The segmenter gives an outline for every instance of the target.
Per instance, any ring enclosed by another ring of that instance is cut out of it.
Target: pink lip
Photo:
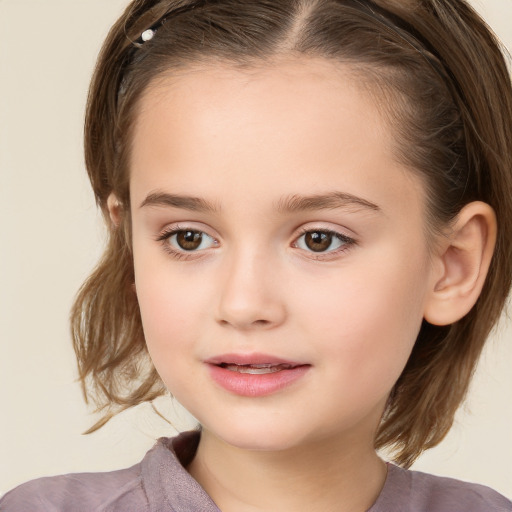
[[[271,355],[260,353],[243,354],[229,353],[227,354],[223,354],[207,359],[205,362],[209,364],[218,365],[223,363],[240,365],[261,364],[287,364],[294,366],[304,365],[305,363],[283,359]]]
[[[283,359],[268,355],[255,353],[253,354],[225,354],[213,357],[205,361],[212,378],[216,383],[226,390],[239,396],[256,397],[270,395],[290,385],[305,375],[312,365]],[[270,365],[274,366],[285,365],[281,370],[270,373],[241,373],[225,367],[227,365]]]

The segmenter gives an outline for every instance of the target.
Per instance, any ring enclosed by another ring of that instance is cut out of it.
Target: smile
[[[254,354],[248,355],[227,354],[205,361],[211,377],[215,384],[232,394],[248,397],[259,397],[274,394],[294,384],[309,372],[311,368],[310,364],[288,361],[270,356]]]
[[[241,365],[235,364],[221,363],[219,366],[228,370],[243,373],[256,375],[273,373],[278,372],[284,370],[289,370],[294,368],[294,366],[287,364],[280,364],[276,365],[272,364],[248,365]]]

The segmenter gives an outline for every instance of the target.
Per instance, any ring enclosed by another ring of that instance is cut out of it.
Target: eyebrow
[[[171,207],[193,211],[209,213],[214,213],[220,210],[216,205],[202,198],[172,194],[160,192],[153,192],[148,195],[141,204],[140,208],[148,206],[157,206]]]
[[[305,211],[327,209],[334,209],[352,207],[361,208],[372,211],[381,212],[381,208],[377,205],[367,200],[351,194],[337,191],[332,193],[314,195],[308,196],[292,195],[279,201],[277,207],[278,211],[285,213],[292,213],[301,211]]]
[[[301,211],[308,211],[326,209],[335,209],[352,207],[361,208],[372,211],[378,212],[382,211],[379,206],[367,200],[351,194],[342,192],[330,192],[332,193],[304,196],[294,194],[280,200],[277,204],[277,211],[281,213],[295,213]],[[148,195],[141,204],[140,208],[148,206],[157,206],[170,207],[205,213],[216,213],[220,211],[220,207],[211,202],[201,198],[190,196],[179,195],[161,192],[153,192]]]

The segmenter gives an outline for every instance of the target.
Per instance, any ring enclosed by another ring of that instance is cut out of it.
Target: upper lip
[[[205,363],[216,365],[226,364],[243,365],[277,365],[284,364],[292,366],[304,366],[306,363],[280,358],[272,355],[257,353],[245,354],[229,353],[215,356],[205,360]]]

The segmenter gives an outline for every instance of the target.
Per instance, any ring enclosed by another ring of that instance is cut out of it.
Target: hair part
[[[434,234],[454,220],[463,206],[473,200],[481,200],[494,207],[499,223],[496,249],[482,294],[471,312],[452,326],[438,327],[424,322],[409,360],[394,389],[375,440],[376,448],[393,447],[397,463],[408,467],[422,451],[439,443],[450,429],[456,411],[464,398],[485,340],[498,319],[510,289],[512,272],[512,198],[512,93],[508,71],[498,41],[487,26],[464,0],[397,1],[393,0],[252,0],[241,2],[234,0],[134,0],[110,31],[101,51],[89,93],[85,126],[86,165],[96,199],[108,222],[107,197],[114,192],[122,204],[120,228],[109,225],[109,242],[101,262],[78,294],[71,315],[73,337],[81,380],[86,398],[91,398],[107,416],[89,431],[97,429],[118,411],[161,396],[166,390],[148,358],[135,292],[131,246],[129,175],[131,140],[141,96],[154,81],[199,65],[216,63],[248,70],[269,64],[282,57],[321,58],[348,65],[371,92],[394,130],[396,158],[421,177],[427,192],[427,227]],[[142,32],[165,17],[153,38],[141,45],[134,45]]]

